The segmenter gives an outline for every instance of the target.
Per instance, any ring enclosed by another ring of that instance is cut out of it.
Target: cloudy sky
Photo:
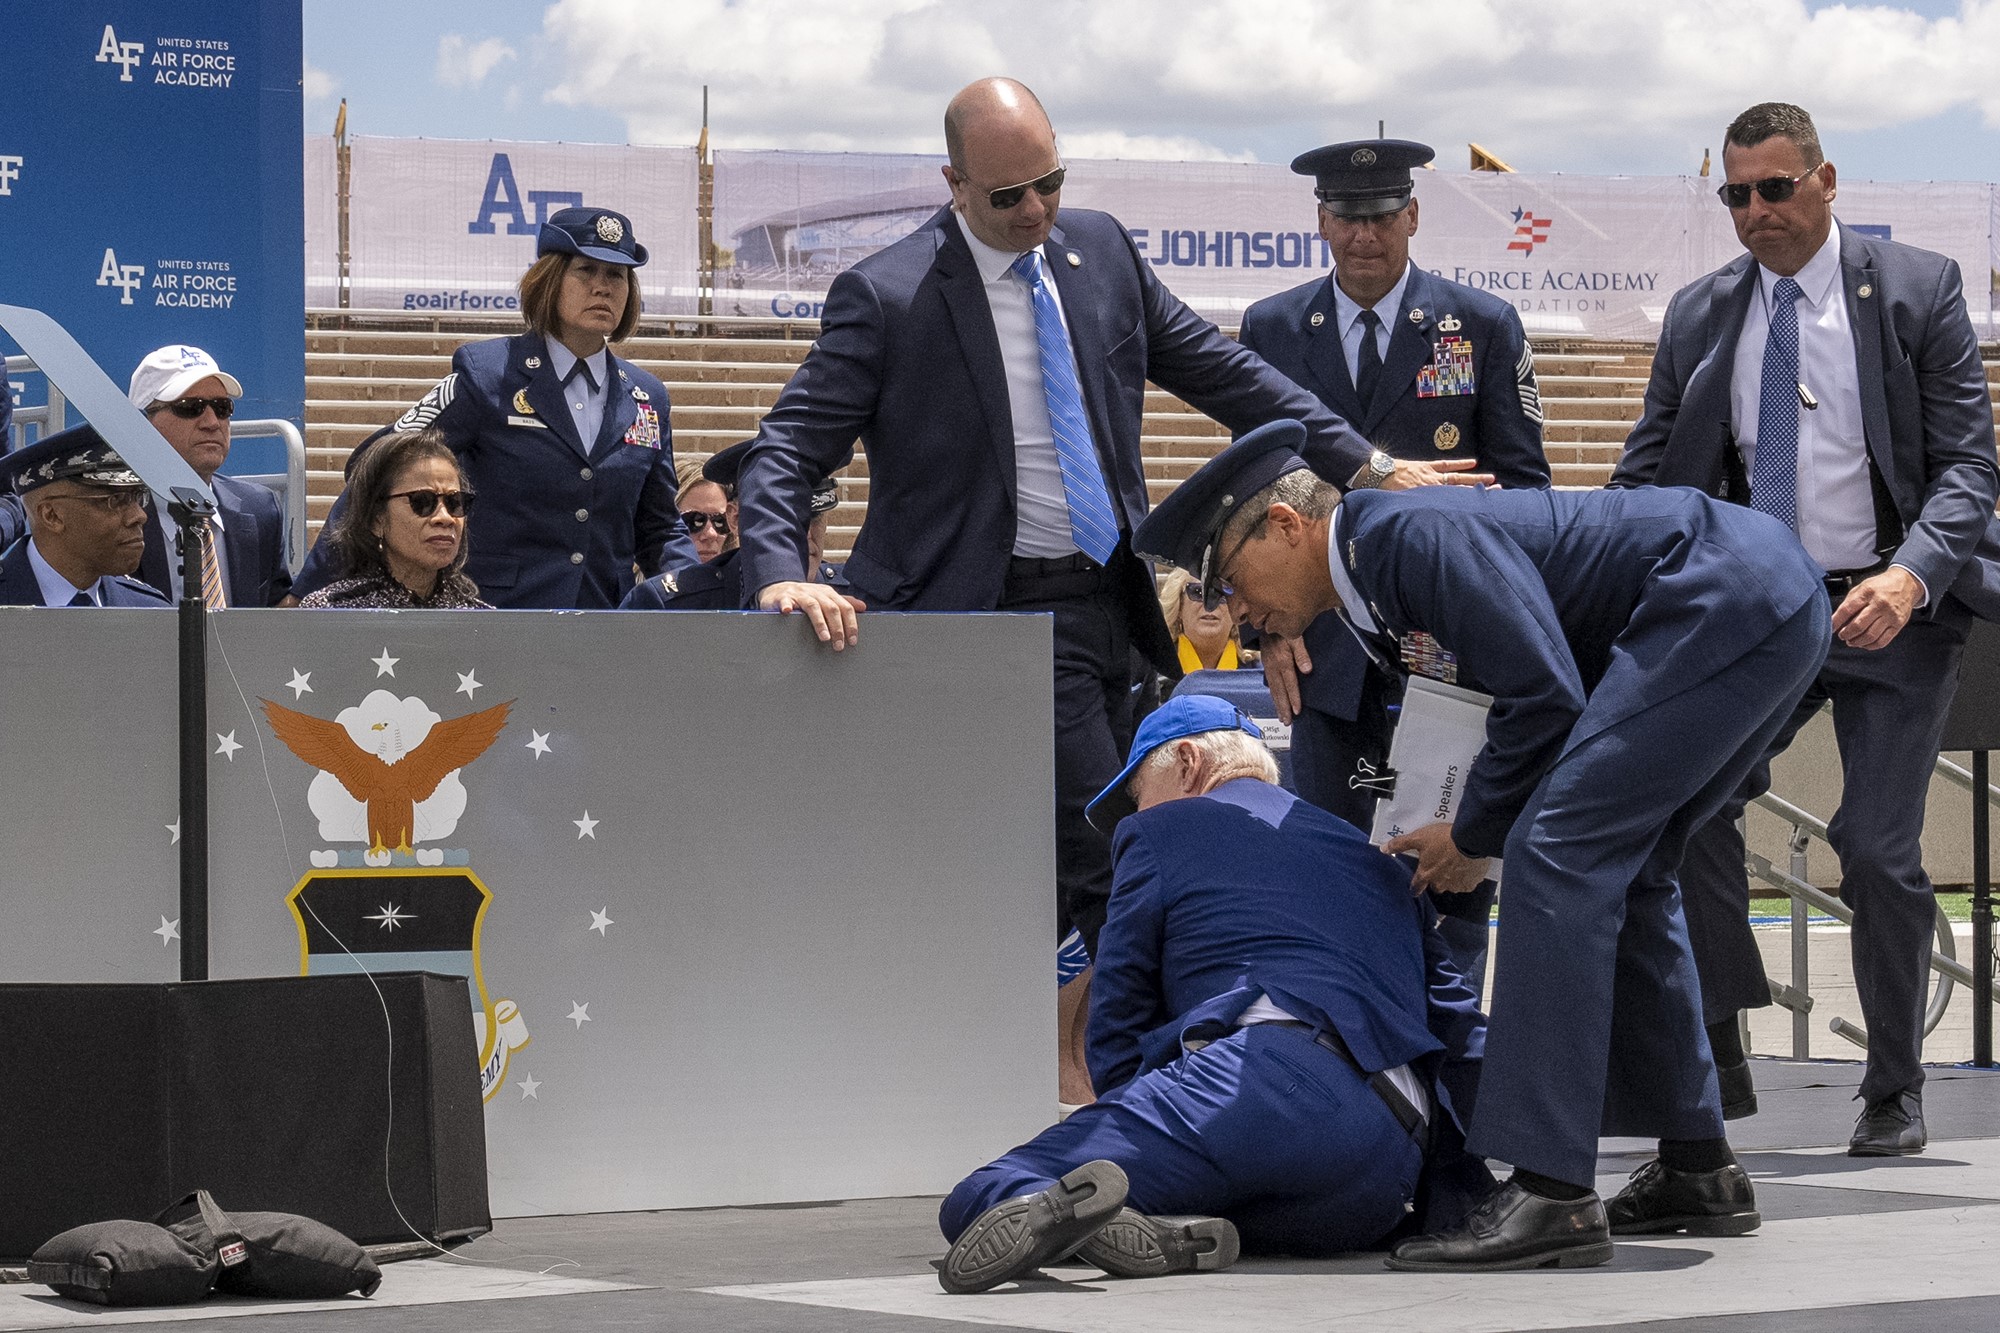
[[[1376,132],[1434,143],[1444,169],[1464,169],[1467,141],[1479,142],[1521,171],[1656,174],[1693,172],[1735,112],[1758,100],[1794,100],[1814,112],[1830,155],[1850,179],[2000,179],[2000,0],[1900,0],[1872,5],[1779,0],[1014,0],[616,0],[304,0],[308,132],[326,132],[339,98],[347,97],[353,134],[684,144],[697,137],[705,83],[716,147],[940,152],[942,104],[959,85],[984,74],[1008,73],[1030,83],[1048,106],[1069,155],[1284,161],[1308,146]]]

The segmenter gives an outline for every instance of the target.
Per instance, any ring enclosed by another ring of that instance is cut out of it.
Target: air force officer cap
[[[1288,472],[1308,466],[1297,452],[1308,436],[1303,423],[1285,418],[1256,428],[1228,446],[1184,481],[1144,518],[1132,538],[1132,547],[1141,557],[1168,562],[1193,574],[1202,590],[1205,605],[1212,608],[1225,598],[1219,567],[1226,553],[1216,549],[1222,529],[1243,504]]]
[[[572,207],[562,209],[550,215],[537,234],[537,256],[555,253],[577,254],[607,263],[629,267],[641,266],[647,262],[649,252],[637,242],[629,219],[623,214],[603,208]]]
[[[1413,192],[1412,171],[1430,163],[1436,154],[1430,146],[1412,141],[1376,139],[1333,144],[1301,154],[1291,162],[1291,171],[1316,178],[1315,194],[1336,217],[1359,219],[1399,212],[1410,200]]]

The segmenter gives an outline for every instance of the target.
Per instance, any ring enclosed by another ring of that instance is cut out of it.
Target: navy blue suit
[[[1370,847],[1355,828],[1270,784],[1244,777],[1205,796],[1169,802],[1123,819],[1115,835],[1116,881],[1092,985],[1087,1054],[1100,1099],[960,1183],[940,1209],[941,1227],[952,1240],[989,1206],[1048,1185],[1084,1160],[1116,1160],[1131,1179],[1129,1206],[1148,1214],[1221,1213],[1237,1223],[1246,1251],[1325,1253],[1377,1244],[1402,1222],[1417,1196],[1424,1153],[1362,1076],[1406,1064],[1429,1083],[1451,1039],[1460,1049],[1479,1040],[1480,1016],[1453,972],[1426,951],[1425,917],[1397,863]],[[1314,1030],[1337,1033],[1355,1057],[1351,1065],[1296,1027],[1234,1024],[1262,996]],[[1491,1184],[1482,1167],[1459,1160],[1432,1199],[1447,1211]],[[1456,1149],[1452,1096],[1447,1093],[1432,1112]]]
[[[241,481],[219,473],[210,480],[221,518],[223,560],[227,573],[225,594],[230,607],[271,607],[292,592],[292,578],[286,563],[286,535],[283,511],[275,493],[258,483]],[[157,589],[170,588],[169,549],[163,537],[160,513],[156,510],[149,515],[144,534],[146,543],[137,577]]]
[[[467,527],[467,572],[487,602],[506,608],[590,609],[616,607],[633,584],[634,564],[648,577],[669,565],[692,562],[695,556],[678,518],[667,391],[657,378],[622,358],[612,358],[616,377],[608,387],[603,422],[595,441],[580,441],[541,334],[525,334],[464,345],[455,353],[452,372],[395,423],[395,430],[438,429],[451,442],[478,497]],[[338,576],[322,543],[309,556],[293,591],[302,597]]]
[[[1390,333],[1388,352],[1371,402],[1361,402],[1349,373],[1338,325],[1333,276],[1314,280],[1254,303],[1243,315],[1241,341],[1358,428],[1376,446],[1398,458],[1433,461],[1473,458],[1505,488],[1541,488],[1551,481],[1542,441],[1542,412],[1531,351],[1515,308],[1496,297],[1440,278],[1411,263],[1398,308],[1385,313]],[[1352,782],[1360,762],[1384,769],[1391,734],[1387,709],[1400,695],[1400,681],[1370,667],[1367,656],[1335,613],[1316,618],[1302,637],[1314,668],[1300,677],[1302,709],[1292,725],[1291,756],[1299,794],[1365,829],[1372,819],[1375,796]],[[1449,918],[1455,958],[1477,988],[1483,980],[1492,887],[1475,894],[1441,896],[1437,907]],[[1463,341],[1473,368],[1471,383],[1436,386],[1425,369],[1453,359],[1439,350],[1445,340]]]
[[[1921,864],[1921,836],[1929,781],[1971,613],[2000,614],[1991,595],[2000,570],[1990,559],[1996,488],[1994,414],[1956,263],[1942,256],[1839,228],[1842,286],[1854,340],[1866,448],[1876,502],[1878,551],[1923,579],[1931,598],[1888,646],[1872,652],[1834,643],[1819,677],[1772,745],[1781,751],[1810,716],[1831,699],[1843,770],[1843,798],[1828,830],[1842,870],[1841,896],[1856,912],[1851,941],[1857,989],[1870,1040],[1861,1094],[1869,1103],[1922,1084],[1921,1045],[1934,912],[1932,885]],[[1641,418],[1610,484],[1689,486],[1748,502],[1743,465],[1730,434],[1734,364],[1740,333],[1754,296],[1759,266],[1748,253],[1676,293],[1668,308]],[[1770,786],[1768,756],[1712,821],[1692,838],[1680,879],[1709,1023],[1770,1002],[1765,971],[1748,923],[1743,841],[1734,823],[1747,801]]]
[[[28,556],[27,539],[13,544],[0,559],[0,605],[46,606]],[[160,609],[170,605],[164,594],[137,579],[124,576],[114,576],[101,581],[99,587],[104,606]]]
[[[1056,754],[1059,905],[1091,942],[1101,922],[1110,879],[1108,846],[1083,818],[1083,807],[1121,767],[1131,728],[1131,649],[1177,679],[1179,668],[1157,607],[1151,575],[1122,541],[1109,569],[1030,570],[1011,559],[1016,539],[1015,443],[1003,359],[978,266],[948,208],[909,236],[840,274],[828,292],[819,339],[764,421],[740,473],[745,603],[773,582],[802,579],[800,544],[812,482],[839,469],[858,437],[868,455],[869,507],[844,573],[855,594],[876,610],[1053,611],[1056,619]],[[1345,478],[1367,463],[1368,446],[1323,406],[1171,296],[1113,217],[1067,208],[1042,250],[1060,297],[1093,438],[1121,530],[1129,533],[1148,510],[1139,436],[1148,379],[1239,431],[1284,416],[1307,422],[1311,458]]]
[[[1398,636],[1423,629],[1457,657],[1459,682],[1495,696],[1484,745],[1467,777],[1451,834],[1467,856],[1505,855],[1500,951],[1480,1086],[1470,1150],[1582,1186],[1592,1182],[1599,1133],[1694,1140],[1722,1137],[1720,1106],[1673,875],[1689,832],[1723,803],[1783,724],[1823,660],[1831,628],[1819,572],[1786,528],[1767,516],[1683,490],[1584,492],[1429,489],[1409,493],[1351,492],[1339,506],[1336,550],[1387,647]]]

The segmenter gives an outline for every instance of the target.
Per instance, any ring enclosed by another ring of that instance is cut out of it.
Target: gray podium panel
[[[213,816],[213,970],[218,977],[418,967],[467,975],[485,1078],[493,1213],[503,1216],[935,1193],[1049,1121],[1054,1096],[1051,634],[1046,617],[869,615],[859,649],[832,655],[794,618],[741,614],[250,612],[210,616],[210,787]],[[59,786],[9,775],[4,864],[38,866],[30,894],[7,890],[0,976],[56,981],[170,976],[176,953],[145,933],[175,904],[172,618],[152,613],[29,612],[41,641],[32,653],[10,632],[0,658],[13,685],[61,660],[57,704],[7,712],[0,741],[64,756],[75,775]],[[108,885],[144,881],[146,920],[104,904]],[[131,948],[78,945],[80,910],[92,929],[138,934]],[[101,787],[120,793],[104,828],[74,796]],[[136,682],[145,699],[115,710],[102,702]],[[99,642],[131,619],[130,642]]]

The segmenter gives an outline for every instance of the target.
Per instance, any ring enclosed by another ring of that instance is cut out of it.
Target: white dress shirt
[[[1832,227],[1824,244],[1794,277],[1803,293],[1796,303],[1799,328],[1799,380],[1818,404],[1815,410],[1800,406],[1796,503],[1799,537],[1807,552],[1826,570],[1862,569],[1877,563],[1877,525],[1865,443],[1854,335],[1850,325],[1840,261],[1838,227]],[[1753,475],[1761,396],[1763,359],[1768,340],[1773,287],[1781,276],[1760,265],[1756,287],[1737,346],[1732,375],[1732,425],[1745,459],[1746,475]]]
[[[559,381],[569,380],[561,386],[565,402],[586,454],[594,450],[605,414],[611,370],[608,347],[585,360],[584,367],[573,379],[569,378],[571,369],[577,365],[579,358],[559,341],[549,338],[547,342],[551,368]]]
[[[1067,497],[1051,427],[1040,363],[1032,288],[1010,271],[1019,253],[998,250],[976,237],[955,210],[952,218],[966,241],[981,275],[1005,369],[1015,446],[1017,527],[1013,555],[1048,558],[1074,554],[1078,549],[1072,535]],[[1061,298],[1044,253],[1044,280],[1061,313]]]
[[[100,588],[95,584],[88,588],[79,589],[53,568],[42,556],[32,536],[28,543],[28,561],[37,581],[44,605],[48,607],[68,607],[79,592],[84,593],[98,606],[104,605],[104,599]]]
[[[1358,368],[1364,330],[1360,317],[1364,309],[1339,286],[1337,273],[1329,278],[1334,290],[1336,324],[1341,336],[1342,346],[1351,383],[1358,383]],[[1410,271],[1408,261],[1394,286],[1372,308],[1380,318],[1376,334],[1378,355],[1385,363],[1394,324],[1400,310]]]

